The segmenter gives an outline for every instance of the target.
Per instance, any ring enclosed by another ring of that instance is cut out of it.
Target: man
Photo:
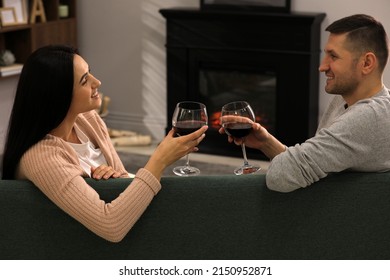
[[[245,144],[250,147],[259,149],[272,160],[266,175],[266,182],[268,187],[273,190],[284,192],[292,191],[301,187],[306,187],[333,172],[349,171],[372,172],[385,172],[390,170],[390,97],[388,89],[383,85],[383,72],[388,59],[388,40],[383,25],[370,16],[364,15],[354,15],[338,20],[326,28],[330,33],[325,49],[325,55],[318,70],[325,74],[327,78],[325,89],[327,93],[335,95],[323,117],[319,125],[316,135],[305,142],[291,147],[286,147],[258,123],[252,123],[253,131],[245,139]],[[228,140],[240,144],[244,139],[234,139],[229,136]],[[223,127],[219,133],[224,133]]]

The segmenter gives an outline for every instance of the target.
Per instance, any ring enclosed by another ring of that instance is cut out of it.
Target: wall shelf
[[[0,27],[0,51],[9,50],[15,55],[16,63],[21,63],[23,64],[31,53],[38,48],[50,44],[68,44],[77,47],[77,28],[76,5],[76,0],[43,0],[46,18],[46,22],[42,23],[39,17],[37,18],[37,22],[32,24],[25,24],[12,26]],[[67,5],[69,9],[69,16],[65,18],[60,18],[59,13],[59,5]],[[32,7],[32,0],[29,0],[28,7]],[[30,11],[28,11],[28,15],[30,15]]]

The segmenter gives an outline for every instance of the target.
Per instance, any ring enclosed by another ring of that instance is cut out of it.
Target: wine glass
[[[227,134],[235,138],[244,138],[250,133],[252,129],[252,125],[249,121],[255,121],[255,116],[253,111],[249,103],[245,101],[236,101],[223,105],[221,113],[221,122],[222,126]],[[244,141],[246,139],[241,139],[243,140],[241,145],[243,154],[244,162],[243,166],[237,168],[233,171],[236,175],[249,174],[256,172],[261,169],[260,167],[251,165],[248,163]],[[223,117],[228,116],[230,117]]]
[[[197,130],[203,126],[208,124],[208,119],[206,107],[204,104],[197,102],[186,101],[177,103],[172,119],[172,125],[174,129],[177,136],[181,136],[189,134]],[[183,166],[178,166],[173,169],[174,173],[179,176],[191,176],[200,174],[200,170],[198,168],[190,166],[189,161],[189,156],[187,153],[186,160],[186,164]]]

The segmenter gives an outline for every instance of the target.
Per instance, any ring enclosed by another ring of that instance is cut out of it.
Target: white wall
[[[143,133],[151,134],[156,139],[162,139],[166,123],[165,37],[165,20],[157,11],[162,8],[179,7],[199,7],[200,0],[115,0],[111,1],[101,0],[78,0],[78,32],[79,48],[81,53],[90,65],[91,70],[102,82],[101,91],[111,97],[112,101],[109,107],[110,112],[107,122],[110,127],[133,130]],[[379,19],[384,25],[390,35],[390,18],[387,14],[390,10],[390,1],[386,0],[359,1],[353,0],[329,0],[325,1],[315,0],[292,0],[292,11],[325,12],[328,16],[324,19],[322,30],[330,23],[342,17],[356,13],[367,13]],[[0,81],[0,153],[2,152],[3,138],[7,124],[17,78],[11,78]],[[320,75],[320,116],[326,108],[329,98],[323,89],[325,84],[325,77]],[[390,88],[390,66],[385,73],[385,82]],[[321,37],[323,46],[327,39],[327,33],[323,31]]]
[[[165,7],[183,6],[198,7],[200,1],[190,0],[185,1],[175,0],[135,0],[131,1],[125,0],[106,1],[102,0],[83,0],[78,2],[79,34],[79,45],[81,53],[91,65],[92,72],[102,81],[101,91],[110,96],[112,101],[109,107],[110,113],[106,120],[107,124],[114,128],[134,130],[141,133],[150,134],[156,139],[161,139],[165,134],[164,130],[166,125],[166,90],[165,67],[165,21],[158,11]]]

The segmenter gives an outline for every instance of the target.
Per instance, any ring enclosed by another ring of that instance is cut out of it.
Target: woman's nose
[[[94,79],[93,86],[97,88],[101,86],[101,84],[100,80],[95,77],[93,77]]]

